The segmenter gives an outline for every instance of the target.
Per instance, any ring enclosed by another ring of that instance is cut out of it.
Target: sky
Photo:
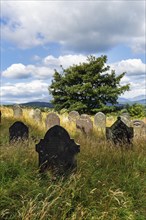
[[[146,94],[146,21],[145,17],[146,9],[146,0],[92,0],[57,1],[37,0],[33,1],[29,0],[26,1],[20,0],[15,1],[11,0],[1,0],[1,16],[0,20],[1,26],[1,32],[0,36],[1,46],[1,67],[0,71],[1,77],[1,104],[22,103],[39,100],[50,101],[52,98],[48,91],[48,87],[53,79],[54,69],[61,71],[61,64],[64,69],[74,64],[86,62],[87,56],[92,55],[98,57],[106,54],[108,59],[107,63],[111,68],[115,70],[117,75],[126,72],[121,82],[121,86],[130,83],[130,91],[120,95],[125,98],[131,98]]]

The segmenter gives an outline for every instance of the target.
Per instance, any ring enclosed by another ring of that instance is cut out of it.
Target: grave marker
[[[56,126],[50,128],[46,133],[43,140],[42,138],[38,144],[36,144],[36,151],[38,152],[39,156],[39,162],[40,172],[43,172],[49,168],[51,168],[54,172],[59,174],[63,174],[68,171],[74,170],[77,166],[75,156],[79,151],[80,153],[80,146],[74,142],[74,140],[70,138],[70,137],[67,131],[62,127],[58,125],[54,125]]]
[[[90,121],[88,117],[88,119],[84,119],[80,118],[76,120],[76,128],[81,130],[81,131],[87,135],[91,133],[93,130],[93,123],[90,118]]]
[[[48,129],[56,125],[60,125],[60,120],[59,116],[55,113],[49,113],[46,118],[45,124],[46,122],[46,128]]]
[[[18,105],[14,105],[13,108],[13,116],[17,118],[22,117],[23,113],[22,108]]]
[[[97,128],[105,129],[106,125],[106,117],[104,113],[100,112],[96,113],[96,115],[94,117],[94,124],[95,124]]]
[[[77,118],[78,120],[80,116],[78,112],[76,111],[71,111],[68,116],[69,121],[73,121],[76,122]]]
[[[28,127],[22,122],[18,121],[14,123],[9,129],[9,141],[10,143],[14,141],[20,141],[27,140],[29,135],[29,131]]]
[[[118,117],[116,122],[109,128],[108,126],[106,129],[106,135],[107,139],[110,139],[115,144],[120,144],[118,145],[125,144],[129,144],[133,143],[131,141],[133,137],[133,129],[132,127],[128,127],[121,119],[121,117]]]

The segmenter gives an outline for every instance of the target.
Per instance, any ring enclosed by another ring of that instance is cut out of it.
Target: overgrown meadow
[[[40,124],[35,124],[33,120],[28,117],[29,109],[23,109],[24,117],[21,119],[29,128],[30,139],[28,143],[17,144],[9,145],[9,127],[17,120],[13,118],[12,108],[2,107],[2,122],[0,126],[1,138],[1,164],[0,168],[1,174],[0,203],[0,211],[1,209],[0,219],[19,220],[79,220],[83,219],[92,220],[146,220],[146,139],[141,137],[133,140],[133,145],[132,149],[128,149],[124,146],[120,147],[113,146],[113,144],[106,141],[103,131],[98,131],[94,126],[94,132],[89,136],[85,136],[80,132],[76,131],[75,124],[67,122],[67,114],[60,115],[61,121],[61,125],[68,131],[70,135],[76,142],[80,144],[80,152],[77,156],[77,161],[78,165],[77,172],[65,177],[56,177],[49,171],[43,174],[39,174],[38,169],[38,154],[35,150],[35,145],[44,135],[46,131],[44,121]],[[107,120],[107,126],[112,125],[116,118],[110,116]],[[43,112],[43,120],[47,113]]]

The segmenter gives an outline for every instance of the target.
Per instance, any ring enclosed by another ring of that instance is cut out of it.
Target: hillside
[[[29,143],[9,144],[9,127],[16,121],[12,116],[12,109],[4,107],[2,109],[2,123],[0,124],[1,134],[1,184],[0,199],[1,197],[0,208],[1,212],[0,219],[5,220],[5,219],[14,220],[20,219],[25,220],[80,220],[84,219],[91,220],[125,220],[129,219],[134,220],[145,220],[146,216],[145,203],[146,203],[145,188],[146,161],[145,158],[146,151],[144,139],[139,139],[133,140],[133,149],[119,148],[114,146],[110,143],[106,142],[103,132],[95,130],[90,136],[86,136],[76,131],[74,123],[68,123],[66,115],[60,115],[61,124],[69,133],[71,137],[75,139],[75,142],[80,144],[80,152],[77,157],[78,166],[77,171],[69,176],[65,177],[54,176],[51,171],[41,175],[38,171],[38,155],[35,149],[35,145],[44,135],[46,131],[44,124],[44,119],[47,113],[43,113],[43,123],[36,125],[32,119],[28,118],[29,113],[29,109],[24,109],[24,116],[21,120],[29,127],[30,137]],[[107,122],[108,127],[114,122],[109,118]]]

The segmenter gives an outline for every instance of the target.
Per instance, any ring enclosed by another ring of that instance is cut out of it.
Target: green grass
[[[9,145],[8,134],[8,127],[16,120],[6,117],[2,119],[1,130],[1,164],[0,171],[1,175],[0,202],[0,208],[1,210],[0,219],[19,220],[61,220],[65,219],[78,220],[83,219],[92,220],[145,220],[146,218],[146,157],[145,139],[134,140],[133,148],[128,150],[123,146],[122,148],[114,147],[111,143],[107,143],[103,135],[99,134],[95,131],[90,137],[85,137],[80,133],[76,133],[73,129],[66,125],[71,136],[75,141],[79,143],[81,152],[77,155],[78,167],[77,172],[67,177],[54,177],[50,170],[41,176],[38,171],[38,155],[35,149],[35,143],[32,138],[29,143],[17,144]],[[29,126],[30,136],[36,136],[38,140],[44,136],[45,130],[26,121]]]

